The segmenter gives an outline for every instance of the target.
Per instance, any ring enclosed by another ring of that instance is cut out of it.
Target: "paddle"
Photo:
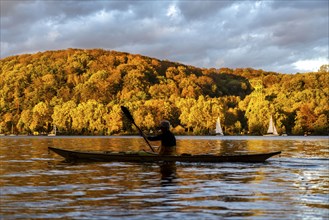
[[[145,135],[141,129],[137,126],[131,114],[128,109],[129,108],[127,108],[123,106],[121,106],[121,109],[122,111],[125,115],[136,127],[139,131],[141,135],[144,139],[152,151],[153,152],[155,152],[153,148],[148,141]]]

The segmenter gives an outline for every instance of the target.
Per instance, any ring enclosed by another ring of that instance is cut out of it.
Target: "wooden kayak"
[[[266,153],[255,154],[233,155],[195,155],[185,154],[174,156],[160,156],[156,154],[142,151],[138,152],[118,152],[96,151],[80,151],[66,150],[52,147],[48,147],[48,149],[63,157],[69,161],[106,161],[129,162],[157,162],[161,161],[172,162],[185,162],[208,163],[233,162],[237,162],[258,163],[265,162],[269,158],[273,156],[281,153],[281,151]]]

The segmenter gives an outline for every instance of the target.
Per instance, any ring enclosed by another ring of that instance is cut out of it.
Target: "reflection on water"
[[[161,182],[162,186],[168,186],[173,184],[173,180],[176,179],[176,163],[174,162],[163,162],[159,164],[161,176]]]
[[[1,204],[0,219],[33,219],[40,218],[57,219],[107,219],[111,218],[126,219],[160,219],[164,218],[205,219],[231,218],[238,219],[245,217],[265,219],[324,219],[328,217],[329,204],[328,197],[329,190],[328,171],[329,146],[327,137],[286,137],[282,138],[242,137],[177,137],[178,153],[202,153],[221,154],[266,152],[279,150],[283,151],[282,155],[271,158],[268,162],[260,164],[226,163],[217,164],[159,163],[83,163],[73,164],[63,163],[61,157],[47,151],[48,145],[67,149],[128,151],[148,149],[142,138],[121,137],[6,137],[0,139]]]

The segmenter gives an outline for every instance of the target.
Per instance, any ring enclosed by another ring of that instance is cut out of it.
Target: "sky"
[[[196,0],[153,0],[115,1],[97,0],[91,1],[83,0],[1,0],[1,58],[14,55],[72,48],[79,48],[88,49],[99,48],[144,55],[162,60],[167,60],[203,68],[251,68],[282,73],[290,73],[318,71],[321,65],[329,63],[329,0],[204,0],[200,1]]]

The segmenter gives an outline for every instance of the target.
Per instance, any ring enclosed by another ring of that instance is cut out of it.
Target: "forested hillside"
[[[329,80],[328,65],[322,66],[318,72],[302,74],[283,74],[247,68],[237,69],[222,68],[218,69],[204,69],[138,55],[98,49],[89,50],[69,49],[58,51],[53,51],[8,57],[0,61],[0,133],[32,134],[37,133],[50,133],[54,124],[61,134],[108,135],[133,132],[133,128],[122,115],[120,105],[127,106],[133,114],[136,123],[145,130],[154,130],[162,118],[170,120],[176,133],[207,134],[214,132],[216,118],[220,117],[223,129],[225,134],[265,134],[271,114],[274,118],[279,133],[300,134],[307,132],[313,134],[328,134],[329,122]]]

